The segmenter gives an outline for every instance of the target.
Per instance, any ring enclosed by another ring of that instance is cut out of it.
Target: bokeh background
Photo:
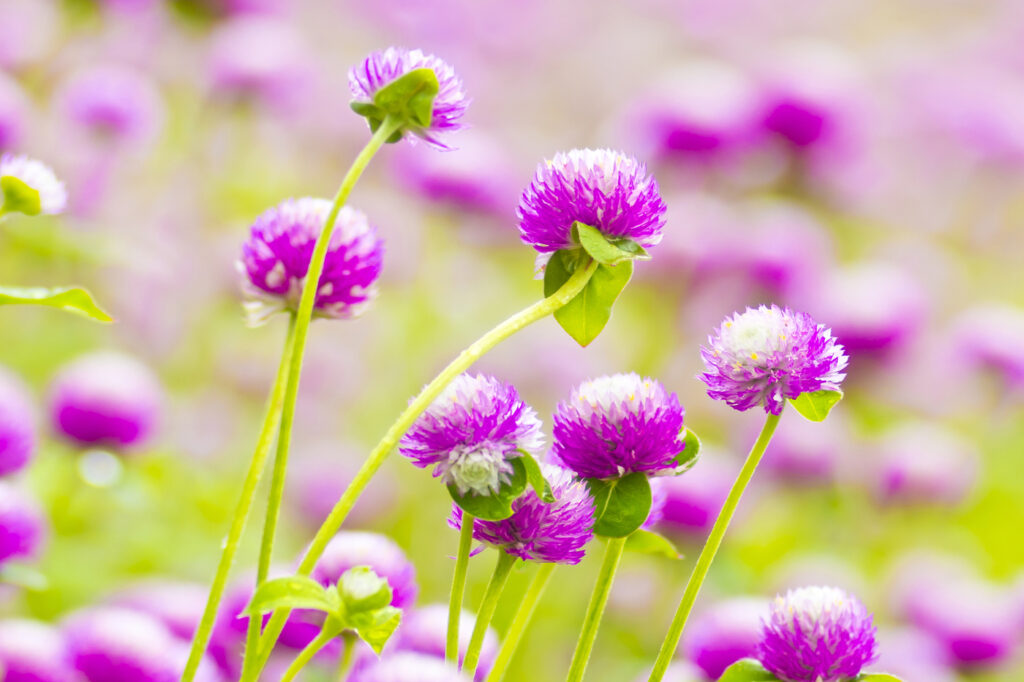
[[[347,70],[368,52],[394,44],[436,53],[457,68],[473,101],[452,153],[404,143],[384,149],[352,196],[387,240],[385,266],[377,303],[357,321],[317,321],[310,336],[278,561],[290,566],[363,457],[412,394],[475,336],[540,296],[531,250],[519,243],[514,208],[538,161],[559,151],[582,146],[619,148],[646,160],[670,206],[665,240],[639,268],[602,337],[583,350],[549,319],[507,341],[477,366],[515,384],[545,419],[576,382],[604,373],[635,371],[659,378],[680,396],[705,446],[697,468],[670,484],[662,531],[679,541],[683,561],[627,554],[597,645],[590,680],[632,680],[650,666],[707,529],[762,420],[758,413],[737,414],[701,391],[699,345],[723,315],[771,301],[806,310],[831,327],[852,354],[845,399],[823,425],[787,414],[712,572],[679,656],[701,658],[700,632],[749,632],[750,612],[781,589],[831,583],[859,594],[880,625],[883,668],[916,682],[1024,680],[1024,115],[1024,7],[1020,3],[917,0],[642,0],[630,3],[439,0],[106,0],[0,0],[0,149],[32,154],[53,166],[68,185],[71,209],[60,219],[11,219],[0,228],[0,272],[5,285],[86,284],[118,320],[107,327],[51,310],[5,307],[0,328],[0,362],[31,391],[38,441],[32,463],[8,482],[39,500],[50,525],[45,546],[29,564],[46,577],[47,586],[0,588],[0,616],[59,622],[78,609],[109,602],[140,581],[183,581],[197,609],[213,572],[283,342],[284,318],[247,328],[235,263],[248,226],[261,211],[290,196],[330,196],[368,131],[348,107]],[[82,451],[60,435],[51,416],[52,383],[67,363],[94,351],[116,351],[141,361],[158,379],[161,393],[154,435],[122,454]],[[349,525],[393,536],[417,566],[421,605],[446,600],[456,543],[445,489],[396,455],[375,480]],[[563,679],[598,563],[592,556],[580,566],[560,568],[508,678],[544,682]],[[503,632],[532,571],[516,573],[494,625]],[[469,605],[479,600],[492,563],[487,554],[471,563]],[[254,565],[258,524],[253,523],[236,574]],[[725,607],[736,596],[761,601],[746,609]]]

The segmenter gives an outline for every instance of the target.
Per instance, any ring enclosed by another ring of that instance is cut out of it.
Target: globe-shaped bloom
[[[539,165],[533,180],[522,194],[517,211],[522,241],[543,254],[580,246],[572,234],[573,222],[579,222],[592,226],[610,239],[629,239],[645,248],[657,245],[662,239],[666,208],[656,181],[639,161],[622,153],[606,149],[576,149],[568,152],[559,153]]]
[[[377,92],[395,80],[414,70],[425,68],[432,70],[437,78],[439,90],[433,102],[432,119],[430,125],[425,127],[407,127],[406,129],[438,149],[449,149],[436,135],[459,130],[463,127],[461,121],[469,103],[462,83],[451,66],[439,58],[421,51],[391,47],[385,50],[372,53],[349,71],[349,87],[355,102],[372,103]]]
[[[445,649],[448,619],[448,604],[431,604],[407,612],[394,638],[394,651],[385,650],[385,657],[403,652],[411,652],[443,660],[445,656]],[[496,632],[489,626],[483,640],[476,676],[477,681],[484,679],[493,665],[499,649],[499,642]],[[468,648],[475,622],[475,615],[463,609],[459,637],[459,662],[463,659]]]
[[[393,540],[379,533],[352,531],[343,531],[331,539],[313,570],[312,577],[326,586],[335,584],[347,570],[359,566],[368,566],[379,576],[387,580],[393,594],[391,605],[402,610],[412,605],[417,593],[414,567],[403,551]]]
[[[660,382],[631,373],[601,377],[584,383],[573,390],[569,399],[558,405],[554,417],[552,454],[559,462],[582,477],[604,479],[620,477],[633,472],[645,472],[652,475],[673,473],[676,468],[674,460],[685,448],[681,435],[685,413],[675,393],[669,393]]]
[[[172,682],[180,677],[180,652],[183,645],[156,619],[136,611],[109,607],[98,607],[73,614],[64,625],[69,659],[87,682]]]
[[[928,423],[909,423],[894,429],[886,434],[873,450],[878,454],[871,478],[876,495],[885,502],[956,505],[968,495],[976,483],[981,457],[972,443],[948,429]]]
[[[163,115],[163,104],[160,94],[155,85],[145,74],[124,66],[111,64],[92,65],[71,74],[61,87],[58,96],[65,116],[69,121],[95,136],[111,141],[137,142],[150,138],[161,126]]]
[[[39,193],[40,211],[43,214],[58,214],[63,211],[67,203],[67,194],[63,184],[49,167],[37,160],[24,156],[5,153],[0,158],[0,178],[11,176],[18,179],[30,188]]]
[[[807,587],[789,591],[773,601],[769,618],[765,621],[758,649],[758,658],[767,669],[785,682],[836,682],[857,676],[865,666],[876,659],[876,640],[872,617],[855,597],[834,587]]]
[[[174,636],[183,640],[190,640],[202,616],[208,593],[208,586],[197,583],[181,582],[166,580],[147,580],[133,585],[115,595],[110,601],[114,605],[144,613],[153,617],[165,625]]]
[[[55,430],[72,442],[83,447],[110,447],[122,450],[145,445],[154,433],[161,409],[162,391],[159,381],[150,369],[134,358],[117,353],[103,351],[80,357],[61,370],[51,388],[51,417]]]
[[[79,679],[76,672],[65,660],[65,648],[64,639],[60,631],[47,624],[30,620],[10,619],[0,621],[0,672],[5,672],[4,682],[75,682]]]
[[[33,556],[39,549],[44,539],[46,528],[46,523],[42,511],[35,501],[24,492],[9,483],[0,481],[0,564],[12,559],[19,559]]]
[[[814,321],[809,315],[773,305],[769,307],[762,305],[726,319],[700,352],[708,370],[699,377],[708,387],[708,394],[742,412],[760,404],[768,414],[780,415],[787,399],[818,390],[838,390],[848,361],[843,348],[832,336],[830,330]]]
[[[297,309],[317,238],[321,232],[331,208],[331,202],[323,199],[301,198],[288,200],[262,213],[251,226],[249,238],[243,245],[239,268],[243,275],[243,289],[251,301],[246,305],[252,321],[257,322],[280,310]],[[351,318],[363,312],[376,295],[375,284],[381,272],[383,255],[383,243],[363,213],[346,206],[339,212],[326,257],[315,302],[314,314],[322,317]]]
[[[462,374],[458,377],[438,396],[401,440],[400,451],[420,468],[433,467],[433,475],[456,487],[460,494],[487,495],[497,491],[513,472],[511,460],[521,456],[520,449],[536,456],[542,447],[541,423],[533,409],[522,401],[515,387],[490,376]]]
[[[400,652],[383,658],[356,672],[352,677],[352,682],[468,682],[469,678],[461,673],[452,665],[439,658],[411,652]]]
[[[717,680],[729,666],[741,659],[755,656],[760,639],[763,619],[768,613],[767,600],[749,597],[738,597],[718,603],[696,617],[687,629],[683,645],[686,659],[692,661],[703,670],[708,679]]]
[[[531,488],[512,503],[513,515],[501,521],[474,520],[473,537],[477,540],[493,546],[524,560],[553,563],[578,564],[585,554],[584,547],[593,538],[594,504],[586,485],[580,481],[568,470],[558,466],[543,464],[542,469],[556,499],[553,503],[544,503]],[[463,518],[462,510],[454,504],[450,525],[460,529]]]
[[[703,446],[698,462],[684,475],[667,477],[652,480],[652,493],[656,483],[664,492],[666,498],[662,508],[660,524],[677,532],[703,537],[714,522],[728,494],[736,475],[737,467],[732,465],[728,459],[715,455],[707,446]]]
[[[19,470],[25,466],[35,450],[36,442],[33,411],[30,397],[26,388],[18,377],[0,366],[0,476],[8,475]]]

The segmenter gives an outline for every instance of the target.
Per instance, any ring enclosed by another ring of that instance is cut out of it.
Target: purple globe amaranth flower
[[[77,673],[66,660],[64,639],[59,630],[45,623],[29,620],[11,619],[0,621],[0,674],[5,682],[78,682],[79,678]]]
[[[659,478],[657,482],[667,495],[661,514],[661,524],[666,527],[689,534],[704,534],[711,527],[727,496],[735,477],[737,469],[719,456],[713,455],[705,445],[697,462],[685,475]]]
[[[469,678],[461,673],[452,665],[439,658],[411,652],[401,652],[383,658],[352,675],[352,682],[468,682]]]
[[[512,503],[513,515],[501,521],[474,520],[473,538],[527,561],[570,564],[578,564],[585,554],[584,547],[593,538],[594,503],[585,483],[576,479],[572,472],[559,466],[544,464],[542,470],[551,487],[556,501],[550,504],[543,502],[531,488]],[[456,528],[461,528],[463,517],[461,508],[454,504],[450,524]]]
[[[568,400],[559,404],[554,415],[552,455],[562,464],[584,478],[617,478],[633,472],[645,472],[649,475],[673,473],[677,467],[675,459],[685,448],[681,435],[685,413],[675,393],[669,393],[660,382],[631,373],[601,377],[584,383],[574,389]]]
[[[11,559],[30,558],[36,554],[42,545],[46,531],[46,521],[41,509],[35,501],[24,492],[9,483],[0,481],[0,565]]]
[[[634,158],[606,149],[577,149],[559,154],[539,165],[533,180],[523,193],[517,211],[522,241],[543,254],[579,247],[572,233],[573,223],[578,221],[596,228],[608,238],[628,239],[646,248],[657,245],[662,239],[666,207],[654,177],[647,174],[646,167]]]
[[[0,151],[16,147],[22,140],[29,117],[30,107],[29,99],[17,81],[0,72]]]
[[[433,475],[456,487],[460,494],[471,492],[480,495],[487,495],[497,491],[513,472],[511,460],[521,456],[520,450],[535,455],[539,453],[543,444],[540,421],[532,408],[522,401],[515,387],[490,376],[463,374],[456,378],[433,402],[400,441],[400,451],[420,468],[434,467]]]
[[[158,89],[146,75],[128,67],[114,64],[94,65],[71,74],[61,87],[58,95],[65,117],[74,124],[80,126],[97,137],[115,142],[123,141],[132,142],[143,141],[153,136],[161,125],[163,116],[163,103]]]
[[[368,566],[379,576],[386,579],[393,592],[391,605],[401,609],[409,608],[415,600],[417,592],[414,567],[400,547],[388,537],[378,533],[354,531],[342,531],[330,540],[310,575],[325,586],[336,584],[343,574],[350,569],[359,566]]]
[[[4,368],[0,367],[0,476],[9,475],[23,468],[29,461],[36,448],[36,438],[33,409],[28,391],[19,378]]]
[[[971,308],[960,315],[952,326],[958,352],[973,366],[991,371],[1002,378],[1009,387],[1019,390],[1024,388],[1024,308],[1004,303],[984,303]]]
[[[666,484],[668,479],[665,477],[658,477],[649,480],[652,500],[651,506],[646,519],[640,527],[644,529],[651,529],[663,520],[665,516],[665,512],[668,502],[668,488]]]
[[[830,587],[807,587],[789,591],[773,601],[769,618],[765,620],[757,656],[765,668],[786,682],[836,682],[857,676],[865,666],[875,660],[877,647],[872,617],[856,598],[839,589]]]
[[[23,156],[4,153],[0,159],[0,178],[11,176],[16,178],[38,193],[39,199],[40,213],[52,215],[62,213],[67,203],[67,194],[63,184],[49,167],[39,161]],[[0,212],[6,207],[0,206]]]
[[[787,398],[795,398],[803,393],[821,390],[838,390],[848,361],[842,346],[832,337],[830,330],[814,321],[809,315],[773,305],[768,307],[762,305],[726,319],[701,351],[707,371],[699,377],[708,387],[708,394],[742,412],[760,404],[768,414],[780,415]]]
[[[463,127],[461,120],[469,104],[462,82],[456,75],[454,69],[438,57],[415,50],[392,47],[372,53],[349,71],[349,88],[356,102],[372,103],[377,92],[395,80],[414,70],[425,68],[431,69],[437,78],[439,90],[433,102],[432,118],[429,126],[419,127],[410,121],[404,129],[423,139],[434,147],[446,150],[450,148],[435,137],[439,134],[457,131]]]
[[[712,680],[717,680],[729,666],[741,659],[755,656],[761,636],[762,622],[768,614],[768,602],[764,599],[749,597],[738,597],[718,603],[696,617],[688,627],[683,644],[686,659],[694,662]]]
[[[898,427],[885,435],[874,449],[878,454],[872,477],[875,491],[882,500],[892,503],[912,503],[956,505],[966,497],[976,482],[981,456],[970,442],[945,428],[925,423],[915,424],[911,423]]]
[[[395,646],[394,652],[385,651],[385,658],[404,652],[412,652],[443,660],[445,656],[445,648],[447,628],[448,608],[447,604],[432,604],[409,611],[403,615],[403,620],[394,638]],[[494,629],[489,627],[485,635],[480,654],[476,677],[480,681],[488,674],[496,658],[500,642]],[[469,645],[475,622],[475,615],[463,609],[459,637],[459,660],[461,664]]]
[[[50,408],[54,428],[62,435],[79,446],[113,447],[122,450],[144,446],[151,438],[156,427],[162,404],[162,391],[159,381],[150,369],[132,357],[113,352],[102,351],[83,356],[73,361],[60,371],[52,386]]]
[[[243,288],[252,300],[246,304],[251,321],[260,322],[276,311],[297,309],[316,241],[332,208],[330,200],[307,198],[287,200],[261,214],[251,227],[249,238],[244,244],[238,266],[244,277]],[[321,317],[352,318],[362,313],[376,295],[375,284],[381,272],[383,255],[383,243],[363,213],[346,206],[339,212],[326,257],[313,311]]]
[[[176,637],[183,640],[190,640],[202,616],[208,593],[208,587],[197,583],[153,579],[137,583],[115,595],[110,601],[113,605],[141,612],[157,619]]]

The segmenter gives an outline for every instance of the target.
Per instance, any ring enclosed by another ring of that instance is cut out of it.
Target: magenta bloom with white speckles
[[[778,596],[771,606],[771,614],[765,622],[758,648],[758,658],[767,669],[785,682],[836,682],[857,676],[865,666],[877,659],[876,632],[871,616],[856,598],[839,589],[830,587],[806,587],[787,592],[785,596]]]
[[[629,239],[647,249],[660,243],[664,226],[666,206],[660,195],[657,182],[635,158],[607,149],[577,149],[558,154],[538,166],[534,179],[522,194],[517,212],[522,240],[542,254],[579,247],[572,234],[573,223],[578,221],[596,228],[607,237]]]
[[[356,102],[372,102],[377,92],[398,78],[416,69],[427,68],[433,71],[439,83],[439,90],[434,100],[431,124],[424,128],[407,128],[411,132],[439,149],[449,149],[436,135],[456,131],[462,128],[461,120],[469,104],[462,83],[451,66],[439,58],[421,51],[391,47],[385,50],[372,53],[349,71],[349,88]]]
[[[76,672],[65,660],[65,648],[64,639],[59,630],[47,624],[31,620],[7,619],[0,622],[0,671],[6,671],[4,682],[74,682],[79,679]]]
[[[830,330],[814,321],[809,315],[773,305],[747,310],[727,318],[700,352],[708,370],[699,377],[708,387],[708,394],[742,412],[761,404],[767,413],[779,415],[787,400],[803,393],[821,390],[838,390],[848,361],[843,348],[832,336]]]
[[[531,488],[512,503],[513,515],[501,521],[474,520],[473,536],[476,540],[486,543],[524,560],[551,563],[578,564],[585,554],[584,547],[593,538],[594,504],[585,483],[576,479],[572,472],[561,467],[545,464],[542,469],[556,499],[553,503],[544,503]],[[461,528],[463,514],[458,505],[454,505],[450,522],[454,528]]]
[[[684,411],[675,393],[669,393],[660,382],[631,373],[603,377],[583,383],[573,391],[568,400],[559,404],[554,415],[553,438],[553,454],[560,463],[585,478],[616,478],[634,472],[645,472],[652,475],[673,473],[677,466],[674,460],[685,449],[681,434],[684,421]]]
[[[13,176],[38,193],[40,205],[40,213],[53,215],[63,212],[67,202],[67,195],[64,185],[49,167],[37,160],[24,156],[5,153],[0,158],[0,177]]]
[[[400,451],[420,468],[434,467],[433,475],[456,487],[462,495],[470,491],[479,495],[487,495],[497,491],[513,472],[511,460],[520,456],[520,449],[534,455],[539,454],[543,443],[540,421],[533,409],[523,402],[515,387],[490,376],[462,374],[458,377],[440,394],[401,439]]]
[[[35,501],[21,490],[6,482],[0,482],[0,565],[10,559],[30,558],[37,553],[44,539],[46,531],[46,522],[41,509]]]
[[[386,579],[393,592],[391,605],[403,609],[413,605],[417,592],[414,567],[400,547],[385,535],[369,532],[343,531],[331,539],[310,575],[325,586],[336,584],[343,574],[350,569],[359,566],[368,566],[379,576]]]
[[[249,238],[243,245],[239,267],[244,277],[243,287],[250,300],[246,305],[251,321],[260,322],[276,311],[297,309],[316,241],[331,209],[331,202],[323,199],[302,198],[287,200],[261,214],[251,227]],[[350,318],[362,313],[376,295],[376,282],[382,270],[383,244],[363,213],[346,206],[339,213],[324,264],[314,310],[319,317]]]

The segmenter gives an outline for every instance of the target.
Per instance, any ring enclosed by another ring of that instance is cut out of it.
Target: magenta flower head
[[[685,412],[675,393],[669,393],[660,382],[631,373],[601,377],[584,383],[574,389],[568,400],[559,404],[554,415],[552,452],[559,462],[582,477],[603,479],[616,478],[635,472],[644,472],[649,475],[672,474],[677,470],[676,458],[685,448],[682,433]]]
[[[28,98],[19,84],[13,79],[0,72],[0,151],[16,147],[22,140],[29,117],[30,106]]]
[[[251,321],[258,324],[277,311],[297,309],[315,244],[331,209],[331,202],[323,199],[301,198],[288,200],[262,213],[251,226],[249,238],[242,246],[242,254],[238,266],[244,277],[243,288],[251,300],[246,305]],[[363,213],[347,206],[339,212],[326,258],[314,309],[316,316],[332,318],[352,318],[362,313],[376,295],[375,284],[381,272],[383,256],[383,243]]]
[[[144,141],[152,137],[162,124],[163,103],[156,85],[144,74],[125,66],[104,64],[91,66],[71,74],[61,87],[58,95],[65,117],[95,137],[113,142],[133,142]]]
[[[386,579],[393,592],[391,606],[402,609],[408,608],[415,600],[417,592],[414,567],[400,547],[385,535],[369,532],[343,531],[331,539],[313,570],[312,577],[326,586],[335,584],[346,571],[357,566],[368,566],[379,576]]]
[[[660,195],[657,182],[635,158],[606,149],[576,149],[571,151],[557,154],[539,165],[533,180],[522,194],[517,212],[522,241],[543,254],[580,247],[573,229],[574,222],[581,222],[597,229],[610,240],[629,240],[646,249],[660,243],[665,223],[666,206]]]
[[[739,597],[720,602],[695,618],[687,630],[683,645],[686,659],[694,662],[712,680],[717,680],[729,666],[743,658],[754,657],[761,637],[762,623],[768,613],[767,600],[748,597]]]
[[[559,466],[544,464],[541,469],[550,485],[556,501],[547,504],[531,489],[512,502],[512,517],[499,521],[474,520],[473,538],[527,561],[569,564],[578,564],[585,554],[584,547],[593,538],[594,504],[585,483],[576,479],[572,472]],[[455,528],[461,528],[463,515],[461,508],[454,504],[450,524]]]
[[[790,591],[774,600],[769,618],[765,621],[757,655],[764,667],[785,682],[836,682],[856,677],[865,666],[876,659],[876,632],[871,616],[856,598],[834,587],[806,587]]]
[[[151,439],[156,427],[162,404],[162,389],[157,378],[150,369],[132,357],[113,352],[103,351],[80,357],[61,370],[51,388],[51,416],[55,430],[73,443],[83,447],[109,447],[121,450],[142,447]]]
[[[352,677],[352,682],[469,682],[469,678],[461,673],[453,666],[439,658],[411,652],[401,652],[385,657],[358,671]]]
[[[456,488],[460,494],[490,495],[510,480],[513,470],[511,460],[521,456],[521,450],[533,455],[539,454],[543,444],[540,421],[534,410],[522,401],[515,387],[490,376],[462,374],[458,377],[438,396],[401,440],[400,451],[420,468],[433,467],[433,475]]]
[[[17,204],[10,204],[11,198],[5,186],[2,193],[5,197],[5,201],[0,207],[0,216],[4,213],[19,212],[29,215],[46,214],[50,215],[62,213],[67,203],[67,194],[63,184],[49,167],[38,161],[28,157],[4,153],[0,158],[0,184],[9,177],[21,182],[31,196],[19,195]]]
[[[30,558],[36,554],[42,545],[46,531],[46,521],[42,511],[36,502],[21,490],[8,483],[0,481],[0,565],[11,559]]]
[[[21,469],[27,464],[35,450],[36,444],[36,437],[32,404],[28,391],[19,378],[9,371],[0,366],[0,476],[9,475]]]
[[[417,69],[431,69],[437,79],[439,89],[433,101],[432,115],[428,125],[418,125],[415,121],[409,120],[403,130],[421,138],[434,147],[443,150],[449,150],[448,146],[438,139],[437,135],[456,131],[462,128],[461,120],[469,104],[463,85],[452,67],[438,57],[415,50],[392,47],[372,53],[349,71],[349,86],[355,104],[374,104],[377,93],[397,79]]]
[[[110,607],[97,607],[73,614],[64,625],[69,659],[87,682],[172,682],[180,676],[179,660],[182,644],[157,620],[140,612]]]
[[[206,586],[196,583],[159,580],[155,579],[140,582],[115,595],[110,601],[114,605],[141,612],[155,618],[166,626],[175,637],[184,640],[190,640],[202,616],[208,592]]]
[[[773,305],[768,307],[762,305],[726,319],[701,351],[707,371],[699,377],[708,387],[708,395],[742,411],[761,405],[768,414],[780,415],[786,399],[795,398],[803,393],[825,390],[838,391],[848,360],[841,345],[833,338],[829,329],[817,323],[808,315]]]
[[[15,619],[0,621],[0,674],[5,673],[4,682],[77,682],[79,679],[75,670],[66,662],[64,638],[60,632],[51,626],[38,621]]]
[[[442,660],[445,658],[445,650],[448,616],[448,606],[444,604],[432,604],[409,611],[403,615],[403,620],[395,636],[396,649],[393,655],[385,651],[385,658],[405,652],[412,652]],[[499,640],[493,628],[488,628],[482,645],[476,679],[481,680],[486,677],[494,663],[499,649]],[[466,654],[475,622],[475,615],[464,610],[461,616],[462,625],[459,635],[459,657],[460,663]]]

